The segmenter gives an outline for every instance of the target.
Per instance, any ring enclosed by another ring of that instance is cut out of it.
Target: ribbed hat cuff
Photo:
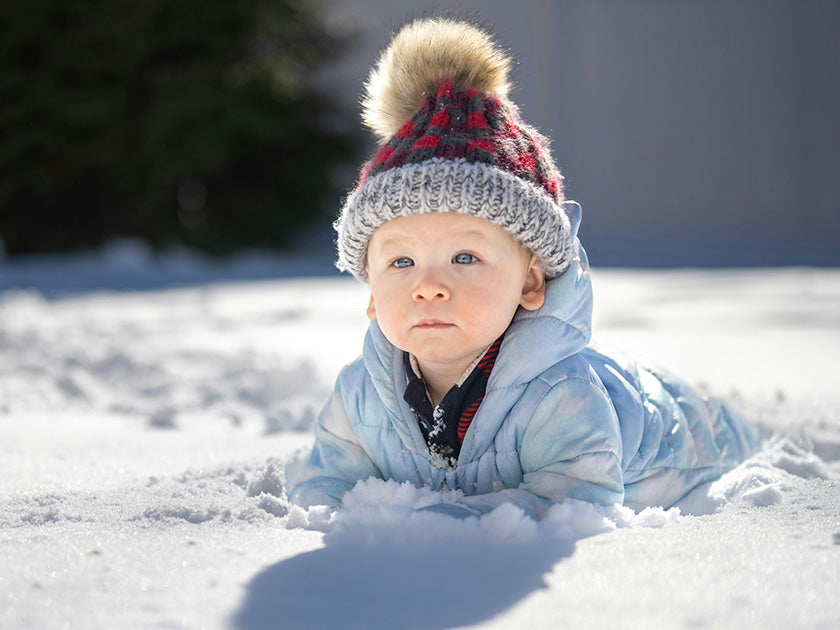
[[[540,187],[493,166],[481,163],[469,163],[465,159],[453,160],[436,158],[417,164],[410,164],[388,170],[368,179],[347,197],[339,217],[333,226],[337,231],[338,258],[336,266],[363,281],[367,280],[365,266],[368,243],[374,231],[383,224],[399,217],[436,212],[455,212],[484,218],[504,229],[519,242],[537,255],[548,278],[558,277],[568,267],[573,251],[573,236],[570,221],[563,208]]]

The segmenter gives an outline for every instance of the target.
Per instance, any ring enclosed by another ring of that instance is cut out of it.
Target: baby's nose
[[[424,300],[447,300],[450,296],[450,292],[448,286],[437,276],[433,274],[426,274],[419,281],[414,291],[413,297],[415,301]]]

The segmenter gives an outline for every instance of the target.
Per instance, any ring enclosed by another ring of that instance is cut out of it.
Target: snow
[[[840,556],[840,399],[835,366],[840,349],[840,270],[806,268],[648,271],[594,269],[598,341],[655,359],[735,406],[761,430],[765,447],[756,456],[672,509],[603,508],[572,501],[557,506],[538,524],[509,504],[485,516],[459,520],[417,508],[454,501],[458,495],[373,479],[358,483],[340,511],[291,506],[283,492],[284,464],[312,443],[311,427],[340,367],[359,353],[365,330],[366,289],[352,279],[308,274],[313,266],[254,255],[221,265],[187,255],[156,257],[137,245],[123,244],[101,252],[20,262],[0,261],[0,538],[0,628],[368,628],[839,627]]]

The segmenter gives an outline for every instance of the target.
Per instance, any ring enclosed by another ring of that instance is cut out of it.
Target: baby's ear
[[[519,304],[527,310],[533,311],[539,309],[544,304],[546,287],[545,276],[541,263],[535,254],[531,254],[531,256],[524,281],[520,300]]]
[[[376,310],[373,296],[371,293],[369,304],[366,310],[367,317],[371,320],[376,320]]]

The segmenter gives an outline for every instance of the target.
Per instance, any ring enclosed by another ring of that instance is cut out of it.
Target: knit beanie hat
[[[516,106],[508,99],[511,58],[498,47],[487,32],[469,23],[447,18],[417,20],[400,29],[369,75],[363,105],[363,119],[382,143],[372,159],[364,165],[356,188],[349,194],[334,227],[337,232],[338,268],[366,281],[365,266],[369,239],[379,226],[398,217],[435,212],[455,212],[477,216],[498,225],[538,256],[547,278],[557,277],[567,269],[574,250],[574,230],[564,207],[562,176],[552,161],[545,138],[521,120]]]

